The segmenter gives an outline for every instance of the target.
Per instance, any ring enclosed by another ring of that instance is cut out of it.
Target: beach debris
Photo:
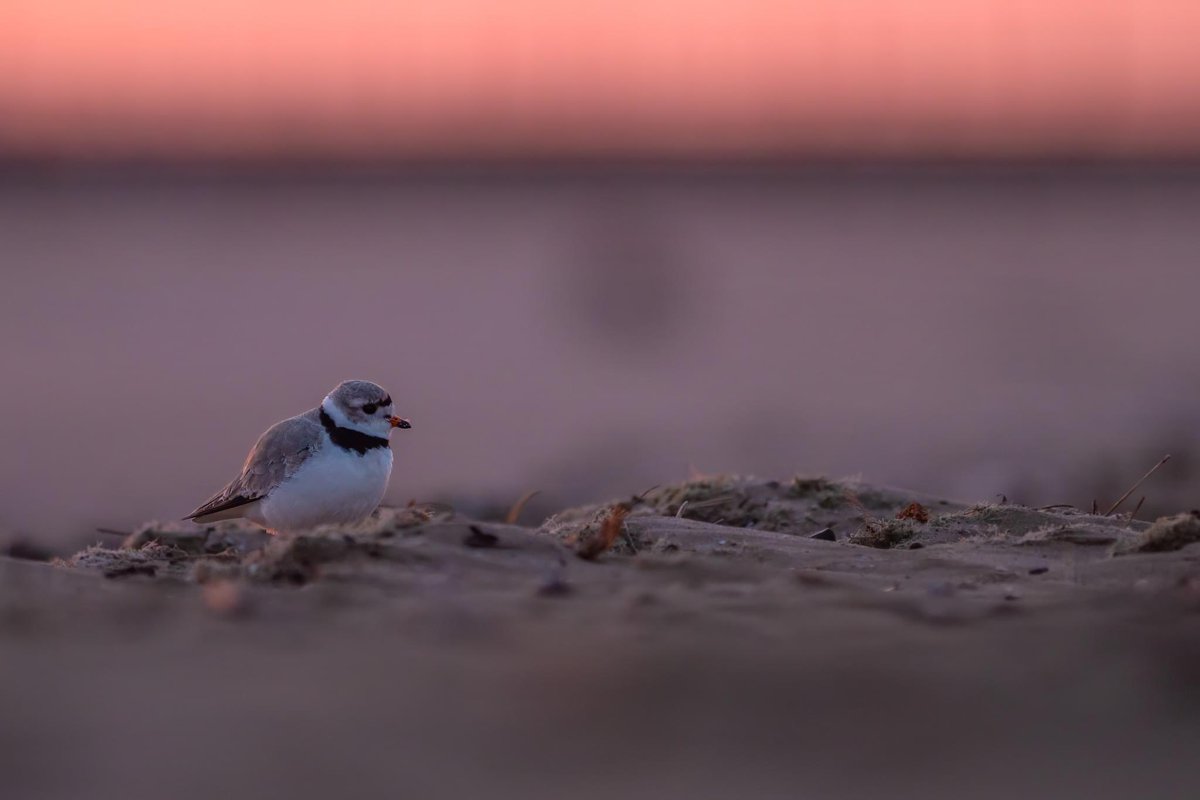
[[[896,519],[901,520],[912,520],[921,523],[926,523],[930,521],[930,516],[928,511],[924,506],[919,503],[914,501],[906,505],[901,511],[896,514]]]
[[[882,549],[890,549],[911,539],[918,532],[913,520],[885,520],[871,519],[866,521],[863,527],[848,537],[849,543]]]
[[[832,542],[837,541],[836,535],[832,528],[826,527],[810,535],[809,538],[822,541],[828,541]]]
[[[1126,500],[1148,479],[1160,468],[1171,460],[1172,456],[1168,453],[1143,476],[1123,495],[1105,512],[1104,516],[1112,516]],[[1137,509],[1135,509],[1134,514],[1141,508],[1140,502]]]
[[[52,565],[95,570],[108,578],[120,578],[134,576],[185,575],[187,571],[188,554],[177,548],[155,542],[148,542],[140,547],[133,549],[115,549],[97,545],[86,548],[65,560],[55,558]]]
[[[468,535],[464,537],[463,544],[471,548],[491,548],[496,547],[499,541],[499,537],[494,534],[488,533],[484,531],[476,525],[470,525]]]
[[[576,544],[576,553],[581,559],[592,560],[611,548],[622,532],[624,525],[624,521],[629,511],[628,507],[623,504],[618,504],[612,507],[597,529],[585,531],[579,538]]]
[[[540,527],[540,531],[573,545],[598,526],[616,501],[629,507],[628,536],[614,545],[618,552],[637,552],[637,548],[654,546],[652,541],[643,541],[643,531],[659,528],[658,523],[642,522],[646,517],[666,517],[734,528],[783,533],[805,537],[828,526],[839,532],[839,540],[845,539],[841,526],[850,531],[864,521],[892,517],[907,504],[918,500],[923,507],[945,506],[938,511],[951,514],[963,510],[963,506],[891,488],[867,486],[852,477],[839,482],[824,477],[796,476],[787,481],[766,481],[749,476],[721,475],[697,478],[683,483],[659,486],[621,500],[566,509],[551,516]]]
[[[1146,500],[1146,496],[1144,494],[1139,500],[1135,507],[1129,516],[1131,520],[1136,518]]]
[[[528,502],[541,493],[540,490],[532,490],[527,492],[518,499],[508,511],[505,518],[505,523],[511,525],[517,524],[521,514]]]
[[[249,523],[238,520],[200,526],[192,522],[172,521],[167,522],[153,521],[142,525],[126,536],[119,547],[124,550],[136,550],[148,544],[159,544],[179,551],[190,556],[221,556],[227,554],[244,554],[265,546],[272,538],[267,532]]]
[[[849,486],[822,477],[795,476],[785,495],[791,499],[813,502],[817,508],[828,511],[837,510],[848,505],[866,510],[863,502]]]

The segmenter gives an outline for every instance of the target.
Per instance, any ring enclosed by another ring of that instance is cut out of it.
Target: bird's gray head
[[[321,406],[339,427],[349,428],[371,435],[387,438],[394,428],[411,428],[409,421],[395,416],[393,402],[388,392],[375,383],[361,380],[349,380],[339,384],[323,400]]]

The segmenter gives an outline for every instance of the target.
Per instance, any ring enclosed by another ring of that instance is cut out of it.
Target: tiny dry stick
[[[679,507],[675,515],[676,518],[682,518],[684,511],[688,505],[688,501],[684,500]]]
[[[708,508],[718,506],[736,499],[736,496],[731,494],[716,496],[706,500],[693,501],[687,500],[683,501],[683,504],[692,509],[703,508]]]
[[[1134,509],[1130,514],[1130,521],[1133,521],[1145,502],[1146,497],[1143,495],[1137,504]]]
[[[126,537],[130,535],[130,532],[126,532],[105,528],[99,527],[95,529],[99,534]]]
[[[1150,477],[1163,465],[1171,460],[1172,456],[1169,454],[1164,457],[1139,480],[1111,507],[1105,512],[1105,516],[1110,516]]]
[[[628,529],[628,525],[622,525],[622,535],[634,555],[638,555],[639,551]]]
[[[526,493],[521,497],[517,501],[510,509],[507,514],[505,520],[506,524],[512,525],[516,524],[526,504],[534,497],[540,494],[540,490],[533,490]]]

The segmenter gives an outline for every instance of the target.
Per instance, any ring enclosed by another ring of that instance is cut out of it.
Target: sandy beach
[[[1200,378],[1194,306],[1200,293],[1200,4],[1181,0],[689,2],[118,2],[10,0],[0,17],[0,800],[1194,800],[1200,792]]]
[[[1187,797],[1192,788],[1200,711],[1195,690],[1200,654],[1200,525],[1190,513],[1155,525],[1064,508],[1040,510],[1011,505],[969,506],[901,491],[806,477],[778,482],[715,476],[562,513],[537,526],[474,521],[442,508],[383,509],[361,528],[279,540],[235,523],[147,525],[122,544],[108,543],[55,562],[0,560],[0,758],[10,797],[26,799],[248,796],[571,797]]]

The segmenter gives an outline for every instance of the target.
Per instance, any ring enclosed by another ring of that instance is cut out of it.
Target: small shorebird
[[[247,457],[240,475],[212,498],[186,517],[200,524],[243,517],[275,533],[304,530],[330,523],[348,524],[362,520],[375,510],[386,491],[393,460],[388,438],[392,430],[411,428],[409,421],[393,415],[393,400],[383,388],[369,381],[353,380],[340,383],[315,409],[272,425],[259,439]]]

